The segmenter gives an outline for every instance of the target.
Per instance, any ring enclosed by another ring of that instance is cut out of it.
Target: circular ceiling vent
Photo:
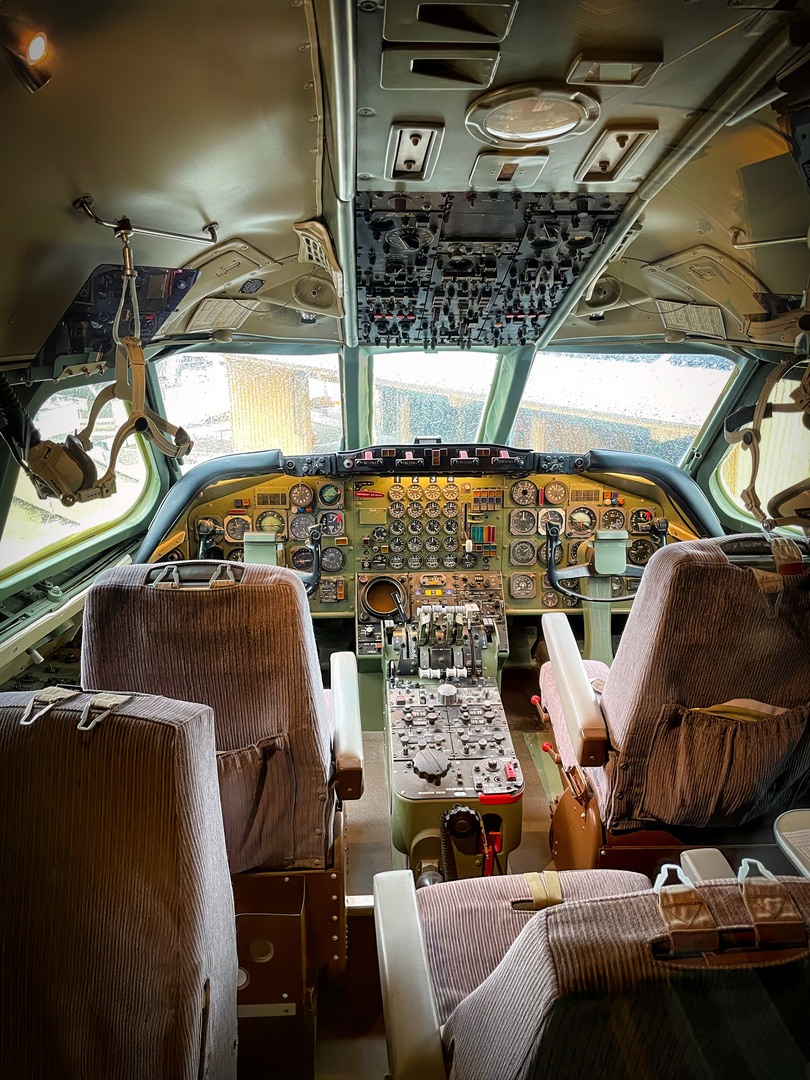
[[[539,146],[580,135],[592,127],[600,115],[600,104],[594,97],[579,90],[527,84],[504,88],[487,94],[471,104],[464,119],[468,130],[479,141],[502,148],[522,149]]]

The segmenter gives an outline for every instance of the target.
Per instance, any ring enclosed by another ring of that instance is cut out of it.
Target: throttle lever
[[[650,535],[656,544],[659,549],[666,545],[669,526],[669,522],[665,517],[655,519],[651,524],[650,531]]]

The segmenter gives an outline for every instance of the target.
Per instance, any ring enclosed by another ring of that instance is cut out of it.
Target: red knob
[[[539,695],[533,695],[530,700],[532,704],[536,706],[540,704],[541,703],[541,699]]]
[[[543,751],[547,753],[551,753],[553,748],[550,742],[543,742],[542,747]]]

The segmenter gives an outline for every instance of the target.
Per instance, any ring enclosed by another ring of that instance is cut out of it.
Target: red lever
[[[539,695],[533,695],[530,700],[532,704],[536,706],[541,703],[541,699]]]
[[[550,742],[543,742],[542,747],[543,751],[547,753],[551,753],[553,749]]]

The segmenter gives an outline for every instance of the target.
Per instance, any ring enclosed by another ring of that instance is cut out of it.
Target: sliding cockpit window
[[[341,442],[342,422],[338,355],[250,355],[201,353],[179,354],[158,361],[155,365],[167,414],[187,431],[195,443],[182,465],[184,471],[200,463],[225,454],[279,448],[287,454],[325,453],[337,451]]]
[[[734,361],[724,356],[700,353],[631,354],[539,352],[535,357],[510,440],[516,446],[580,454],[598,448],[637,452],[661,458],[677,466],[682,460],[736,371]]]

